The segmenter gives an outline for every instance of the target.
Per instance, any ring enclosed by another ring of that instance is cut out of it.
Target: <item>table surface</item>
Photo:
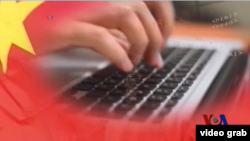
[[[198,37],[200,38],[205,37],[221,39],[235,39],[240,40],[243,42],[244,46],[244,50],[248,51],[249,50],[250,40],[250,33],[245,32],[244,29],[234,28],[213,28],[213,25],[211,24],[202,24],[198,23],[182,24],[176,23],[176,24],[172,32],[172,35],[170,36],[185,36]]]

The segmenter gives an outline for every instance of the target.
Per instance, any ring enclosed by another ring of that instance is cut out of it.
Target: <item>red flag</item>
[[[41,54],[47,51],[50,40],[47,40],[55,27],[59,24],[71,19],[76,14],[80,12],[84,14],[84,10],[91,8],[91,6],[101,4],[101,2],[45,2],[13,2],[1,1],[0,4],[0,73],[0,141],[70,141],[76,138],[86,140],[88,136],[91,136],[91,130],[95,128],[90,128],[89,124],[90,122],[85,123],[85,120],[80,120],[82,123],[75,122],[74,120],[62,111],[57,109],[54,103],[55,99],[51,96],[55,92],[53,87],[51,89],[44,79],[37,65],[31,62]],[[88,128],[86,135],[83,132],[80,137],[77,131]],[[102,129],[101,123],[98,128]]]

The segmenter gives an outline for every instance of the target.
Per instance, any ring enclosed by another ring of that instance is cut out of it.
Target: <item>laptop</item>
[[[211,39],[205,38],[177,37],[171,37],[166,44],[166,48],[162,50],[161,54],[164,60],[164,65],[162,69],[158,70],[149,66],[142,61],[131,73],[127,74],[120,71],[98,54],[89,50],[83,49],[75,49],[61,52],[43,57],[39,61],[46,71],[53,82],[60,89],[58,94],[54,95],[65,105],[65,109],[72,108],[78,113],[95,118],[101,118],[126,121],[138,123],[151,123],[156,124],[163,123],[172,119],[187,120],[191,118],[195,113],[220,105],[228,100],[234,98],[236,105],[240,100],[240,88],[246,68],[247,60],[247,55],[242,52],[243,44],[239,41]],[[238,93],[231,93],[236,90]]]

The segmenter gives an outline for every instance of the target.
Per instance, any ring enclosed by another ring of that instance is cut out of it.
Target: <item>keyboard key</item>
[[[184,54],[188,54],[186,53],[190,50],[188,49],[178,48],[176,52],[178,56],[179,55],[181,54],[183,57]]]
[[[185,86],[190,86],[194,83],[190,80],[185,80],[187,81],[184,81],[182,85]]]
[[[163,68],[159,70],[158,69],[157,73],[167,74],[171,72],[172,70],[172,68]]]
[[[125,112],[126,110],[126,112],[134,108],[136,106],[134,104],[122,103],[118,105],[115,109],[115,111],[120,111]]]
[[[154,84],[141,84],[138,88],[141,90],[153,90],[154,89],[156,85]]]
[[[203,68],[203,66],[199,66],[195,69],[196,72],[197,70],[199,74]]]
[[[192,74],[193,75],[197,75],[201,72],[197,69],[193,71]]]
[[[189,58],[192,59],[198,60],[199,59],[201,55],[199,53],[198,55],[194,55],[191,57]]]
[[[120,100],[122,98],[115,96],[106,96],[100,101],[103,103],[114,103]]]
[[[206,50],[204,49],[200,49],[199,48],[198,53],[202,53]]]
[[[161,95],[154,95],[150,96],[147,100],[147,101],[152,102],[161,102],[165,101],[166,97],[167,96]]]
[[[130,96],[126,98],[123,102],[124,103],[135,104],[140,102],[140,100],[141,102],[143,98],[138,96]]]
[[[121,78],[120,80],[118,79],[109,79],[105,81],[104,84],[109,85],[116,85],[120,83],[121,82]]]
[[[167,73],[156,73],[154,74],[150,77],[155,78],[161,78],[162,79],[166,77],[167,75]]]
[[[175,63],[171,62],[167,62],[164,66],[163,68],[168,69],[172,69],[177,65]]]
[[[188,91],[189,88],[185,86],[182,86],[178,88],[177,92],[184,92]]]
[[[144,83],[149,84],[153,83],[151,84],[157,84],[163,81],[161,80],[163,79],[151,78],[147,79]]]
[[[104,80],[104,78],[97,78],[91,77],[89,78],[88,78],[82,81],[81,83],[84,84],[94,84],[94,85],[98,84]]]
[[[141,73],[136,73],[132,75],[134,78],[141,78],[142,79],[148,77],[149,74]]]
[[[83,84],[78,84],[72,88],[75,90],[88,91],[92,89],[92,87],[93,89],[95,85]]]
[[[187,53],[185,50],[184,52],[180,52],[176,54],[175,53],[175,57],[184,57]]]
[[[198,68],[203,68],[206,64],[205,60],[206,61],[205,59],[204,61],[200,63],[197,67]]]
[[[154,93],[154,94],[159,95],[170,95],[171,94],[173,90],[169,89],[168,89],[159,88],[155,90]]]
[[[120,80],[126,78],[128,76],[125,74],[117,73],[111,77],[113,78],[111,79],[116,79]]]
[[[196,53],[195,53],[191,56],[194,57],[200,57],[202,54],[202,52],[198,52]]]
[[[174,57],[170,62],[177,64],[182,60],[182,57]]]
[[[191,68],[195,65],[191,64],[187,64],[189,63],[181,65],[181,68],[184,68],[182,67],[187,68]]]
[[[179,102],[175,99],[170,99],[164,107],[168,108],[173,107]]]
[[[117,71],[116,67],[112,66],[109,66],[99,71],[92,76],[93,77],[105,77],[105,78],[110,76],[116,72]]]
[[[186,79],[190,80],[194,80],[198,77],[196,75],[192,75],[192,74]]]
[[[188,74],[186,73],[175,73],[170,76],[173,78],[179,78],[177,77],[183,78]]]
[[[114,88],[115,87],[111,85],[107,85],[103,84],[98,86],[94,89],[99,90],[108,91]]]
[[[181,99],[184,95],[185,94],[181,93],[178,92],[174,94],[171,98],[172,99],[177,99],[175,100]]]
[[[169,62],[173,63],[177,64],[176,65],[181,61],[177,60],[172,60]]]
[[[129,73],[125,73],[125,72],[118,71],[117,74],[124,76],[124,77],[129,76]]]
[[[171,112],[171,108],[169,107],[164,107],[160,112],[158,116],[160,117],[165,116]]]
[[[185,60],[185,64],[195,65],[196,63],[197,62],[187,60],[186,62]],[[190,67],[189,66],[189,68],[190,68]]]
[[[85,95],[88,97],[104,97],[102,96],[106,95],[107,92],[103,91],[94,90],[92,91],[91,91]]]
[[[148,75],[152,73],[153,71],[154,70],[150,69],[143,68],[137,72],[140,74],[147,74]]]
[[[150,90],[143,90],[137,89],[133,91],[130,95],[133,96],[131,95],[135,96],[139,96],[142,97],[147,96],[150,92]]]
[[[185,62],[188,63],[195,64],[197,61],[197,59],[190,59],[187,61]]]
[[[191,49],[189,48],[179,48],[178,47],[177,52],[186,53]]]
[[[172,77],[168,78],[165,82],[171,82],[175,83],[179,83],[183,80],[180,78],[170,78]]]
[[[145,69],[154,70],[155,68],[146,64],[144,64],[143,69]]]
[[[129,82],[136,84],[138,84],[144,79],[140,78],[131,78],[130,77]]]
[[[129,88],[131,87],[127,84],[123,83],[121,84],[116,88],[119,89],[123,89],[124,90]]]
[[[112,91],[108,94],[111,96],[119,96],[120,97],[125,95],[128,93],[125,91],[120,89],[116,89]]]
[[[175,57],[171,60],[178,60],[178,61],[182,60],[183,56],[179,57]]]
[[[165,82],[159,87],[161,88],[165,88],[174,89],[179,85],[175,83],[170,83]]]
[[[152,102],[146,101],[141,107],[140,109],[143,110],[153,110],[159,107],[160,106],[160,102]]]
[[[169,48],[167,49],[166,49],[162,51],[161,50],[161,55],[163,59],[166,59],[174,50],[174,48],[170,48],[172,49]]]
[[[190,68],[180,68],[175,71],[177,72],[184,73],[188,73],[190,70]]]

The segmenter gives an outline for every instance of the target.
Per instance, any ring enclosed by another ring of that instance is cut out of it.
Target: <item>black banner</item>
[[[198,141],[202,141],[206,139],[220,139],[234,141],[250,141],[250,125],[196,125],[196,140]]]

